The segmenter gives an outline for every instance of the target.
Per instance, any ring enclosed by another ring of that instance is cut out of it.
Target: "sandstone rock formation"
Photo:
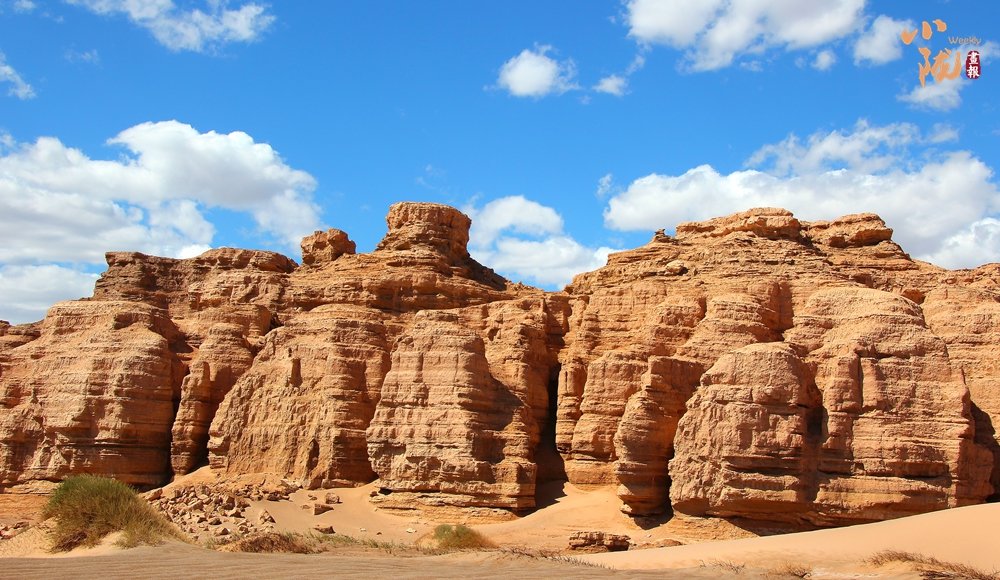
[[[178,331],[162,310],[148,305],[115,301],[101,303],[82,301],[58,304],[50,309],[37,339],[9,351],[0,374],[0,485],[7,486],[33,480],[57,480],[77,472],[109,474],[135,486],[162,483],[169,464],[170,429],[174,416],[174,386],[179,383],[183,368],[170,346]]]
[[[219,249],[185,260],[113,252],[91,299],[57,304],[41,324],[0,326],[0,485],[5,488],[80,472],[107,474],[139,486],[155,486],[208,462],[223,476],[265,472],[309,488],[380,481],[376,501],[387,507],[441,506],[531,509],[538,481],[565,478],[576,485],[615,485],[625,512],[639,516],[663,511],[828,525],[870,521],[982,501],[1000,490],[1000,395],[995,348],[1000,338],[1000,264],[953,272],[913,260],[891,239],[892,231],[873,213],[804,223],[785,210],[764,208],[657,232],[646,246],[610,255],[607,266],[578,276],[560,293],[510,283],[474,260],[467,251],[470,219],[452,207],[404,202],[389,209],[387,235],[372,253],[360,253],[342,230],[318,232],[302,240],[302,266],[271,252]]]
[[[390,498],[393,503],[413,501],[414,496],[426,503],[468,506],[503,507],[518,510],[534,507],[536,472],[535,453],[549,406],[548,396],[549,368],[555,363],[546,346],[547,313],[544,299],[534,298],[443,312],[425,311],[418,314],[410,330],[398,340],[376,413],[367,433],[369,457],[385,488],[397,492]]]
[[[969,399],[965,375],[993,376],[981,350],[965,349],[966,360],[953,360],[946,342],[924,320],[920,306],[939,286],[959,283],[954,273],[911,260],[891,239],[891,232],[876,215],[862,214],[828,222],[801,223],[785,210],[758,209],[704,222],[678,225],[675,238],[658,233],[646,247],[612,255],[606,268],[578,276],[567,290],[574,308],[561,357],[558,445],[566,458],[569,481],[583,485],[618,483],[625,511],[639,515],[660,510],[668,475],[673,508],[681,512],[815,523],[829,525],[875,520],[983,500],[993,489],[986,484],[993,461],[985,449],[994,436],[985,424],[991,415]],[[671,412],[638,390],[653,381],[658,356],[679,359],[702,370],[668,372],[661,381],[695,374],[697,387],[675,382],[667,392],[686,401],[685,409]],[[996,304],[996,284],[984,283],[972,303]],[[951,333],[960,336],[966,331],[951,319]],[[666,475],[659,466],[671,459]]]

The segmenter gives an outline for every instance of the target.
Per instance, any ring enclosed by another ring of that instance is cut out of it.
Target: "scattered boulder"
[[[332,505],[316,502],[311,505],[312,515],[320,515],[334,509]]]
[[[624,551],[629,549],[631,540],[629,536],[598,531],[578,531],[572,533],[569,538],[569,547],[574,550],[589,551]]]

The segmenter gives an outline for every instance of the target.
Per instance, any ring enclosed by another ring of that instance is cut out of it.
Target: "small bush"
[[[43,512],[44,518],[54,518],[56,523],[52,533],[52,551],[67,551],[80,546],[94,546],[109,534],[116,532],[124,533],[117,544],[124,547],[132,547],[142,544],[160,544],[165,537],[180,537],[179,532],[160,514],[138,495],[131,487],[112,479],[87,475],[69,477],[56,487]]]
[[[496,546],[478,532],[464,525],[457,525],[441,524],[434,529],[433,536],[439,548],[446,549],[477,549],[492,548]]]

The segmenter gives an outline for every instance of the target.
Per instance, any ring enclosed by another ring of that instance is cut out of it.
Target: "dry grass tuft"
[[[478,532],[464,525],[457,525],[441,524],[434,529],[433,538],[439,548],[447,550],[452,549],[459,549],[463,550],[476,549],[492,549],[496,547],[494,544]]]
[[[1000,580],[1000,575],[997,571],[987,572],[965,564],[946,562],[925,555],[895,550],[885,550],[875,554],[867,560],[871,564],[879,566],[889,563],[898,562],[914,564],[921,573],[922,578],[939,580],[952,579],[989,580]]]
[[[786,562],[776,567],[771,570],[772,573],[783,577],[809,578],[812,574],[812,568],[802,564],[789,562]]]
[[[308,554],[317,552],[316,543],[300,534],[290,533],[261,533],[237,540],[220,547],[218,551],[254,553],[285,553]]]
[[[440,550],[391,541],[385,541],[368,538],[358,538],[351,535],[339,534],[321,535],[311,534],[307,537],[318,545],[318,551],[326,551],[343,547],[350,547],[366,549],[379,550],[391,555],[400,555],[415,554],[434,555],[441,554]]]
[[[52,551],[68,551],[80,546],[94,546],[111,533],[122,532],[122,536],[117,545],[128,548],[143,544],[158,545],[167,537],[183,539],[182,534],[130,487],[113,479],[86,475],[69,477],[56,487],[43,512],[43,517],[55,519],[56,523],[51,535]]]
[[[715,567],[723,569],[733,574],[738,575],[742,573],[746,566],[746,564],[738,563],[727,560],[711,560],[707,562],[702,562],[701,567]]]
[[[551,550],[543,550],[521,546],[509,546],[498,549],[500,553],[512,556],[521,557],[538,560],[545,560],[579,566],[609,570],[614,570],[610,566],[600,563],[596,563],[584,560],[574,556],[567,556]]]

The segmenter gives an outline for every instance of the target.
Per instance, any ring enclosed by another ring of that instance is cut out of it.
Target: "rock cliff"
[[[55,305],[41,323],[13,326],[0,322],[0,487],[10,488],[81,472],[106,474],[138,486],[156,486],[207,463],[224,474],[271,473],[310,488],[379,482],[378,504],[393,508],[427,506],[499,508],[519,512],[534,507],[537,482],[562,478],[580,486],[615,485],[625,513],[641,516],[665,511],[829,526],[877,520],[983,501],[1000,491],[1000,395],[995,347],[1000,339],[1000,265],[953,272],[913,260],[892,239],[892,231],[873,213],[804,223],[785,210],[764,208],[677,227],[673,237],[658,231],[646,246],[610,255],[607,266],[578,276],[563,292],[546,292],[507,281],[471,258],[467,250],[470,219],[452,207],[403,202],[389,209],[387,235],[373,252],[361,254],[343,230],[320,231],[302,241],[302,265],[270,252],[218,248],[186,261],[112,252],[92,298]]]

